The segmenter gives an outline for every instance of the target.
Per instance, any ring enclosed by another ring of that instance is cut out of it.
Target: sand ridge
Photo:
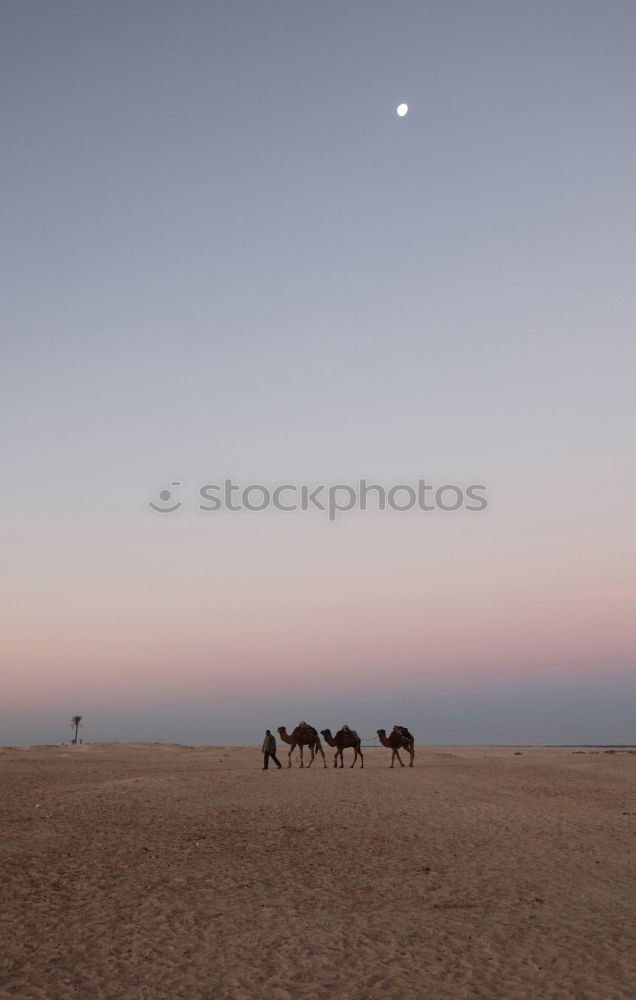
[[[632,1000],[636,993],[633,871],[636,845],[636,756],[577,748],[417,747],[415,768],[389,769],[390,751],[365,747],[365,770],[311,768],[261,772],[258,748],[190,747],[161,744],[84,744],[0,749],[2,884],[0,888],[0,998],[26,1000],[162,1000],[166,998],[237,1000],[316,1000],[332,994],[342,1000],[413,998],[507,1000]]]

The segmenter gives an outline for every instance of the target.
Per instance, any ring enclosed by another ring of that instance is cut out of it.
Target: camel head
[[[285,726],[282,726],[278,727],[277,731],[282,738],[286,733],[286,728]]]
[[[327,742],[331,739],[331,733],[330,729],[324,729],[320,731],[320,732]]]

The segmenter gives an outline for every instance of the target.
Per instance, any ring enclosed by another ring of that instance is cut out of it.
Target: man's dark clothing
[[[276,742],[274,736],[271,734],[265,737],[262,748],[264,759],[263,769],[267,770],[270,756],[278,768],[282,767],[276,756]]]

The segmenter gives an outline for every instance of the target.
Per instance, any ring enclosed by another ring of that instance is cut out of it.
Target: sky
[[[1,247],[0,437],[2,458],[0,596],[1,744],[52,743],[70,739],[70,715],[82,714],[84,740],[124,739],[214,744],[259,743],[264,730],[306,719],[318,728],[352,725],[366,738],[396,723],[408,725],[420,744],[636,743],[634,472],[636,79],[636,8],[632,2],[292,0],[259,2],[7,0],[0,6]],[[202,485],[351,485],[363,479],[379,485],[483,486],[485,508],[340,511],[200,510]]]

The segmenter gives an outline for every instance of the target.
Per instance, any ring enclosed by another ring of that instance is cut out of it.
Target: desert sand
[[[364,770],[332,770],[333,750],[325,748],[329,766],[262,772],[259,748],[187,747],[155,743],[6,748],[0,751],[2,881],[0,887],[0,997],[27,1000],[204,1000],[364,1000],[401,998],[512,1000],[633,1000],[636,995],[635,870],[636,852],[636,755],[569,748],[417,748],[416,767],[390,770],[388,749],[366,749]],[[285,765],[287,747],[278,747]]]

